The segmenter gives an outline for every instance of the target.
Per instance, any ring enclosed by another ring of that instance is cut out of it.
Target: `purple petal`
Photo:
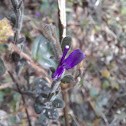
[[[82,61],[85,57],[85,55],[78,49],[74,50],[63,62],[63,67],[68,70],[69,69],[70,69]]]
[[[39,17],[40,15],[40,13],[38,12],[36,12],[36,16]]]
[[[63,55],[60,61],[60,65],[61,65],[67,54],[69,50],[69,45],[66,45],[63,52]]]
[[[59,66],[57,70],[55,72],[52,77],[53,80],[56,80],[60,78],[64,71],[64,70],[63,66]]]

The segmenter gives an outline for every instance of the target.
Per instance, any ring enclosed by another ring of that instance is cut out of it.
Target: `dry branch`
[[[40,64],[35,63],[28,55],[18,49],[16,45],[12,43],[9,44],[9,45],[11,49],[12,49],[16,52],[21,56],[26,59],[28,64],[37,71],[41,73],[43,76],[47,76],[46,72],[47,70],[39,65]]]
[[[14,83],[9,82],[11,83],[1,84],[0,85],[1,85],[0,88],[0,89],[11,88]]]

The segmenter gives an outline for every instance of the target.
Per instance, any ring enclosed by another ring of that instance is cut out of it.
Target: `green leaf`
[[[5,68],[4,63],[0,57],[0,75],[1,77],[4,73],[5,74],[6,69]]]
[[[68,45],[69,45],[70,48],[71,46],[72,41],[71,37],[67,36],[68,37],[63,38],[61,44],[62,51],[63,51],[65,46]]]
[[[65,106],[65,105],[64,101],[60,98],[56,98],[52,103],[53,107],[56,108],[64,108]]]
[[[50,68],[48,67],[54,67],[56,68],[57,64],[56,66],[56,62],[55,60],[50,58],[50,57],[54,55],[54,52],[53,47],[51,42],[41,35],[39,35],[35,40],[32,46],[32,58],[45,68],[48,69]]]
[[[37,114],[40,114],[44,108],[42,105],[35,103],[34,105],[34,109]]]
[[[126,13],[126,8],[122,8],[121,10],[121,14],[125,15]]]
[[[81,78],[79,83],[81,84],[79,85],[83,85],[83,80]]]
[[[74,82],[74,79],[72,75],[67,75],[65,76],[61,79],[62,84],[63,83],[67,83],[65,84],[70,83]]]
[[[44,98],[49,96],[47,95],[49,94],[51,89],[50,88],[51,85],[43,78],[38,78],[34,81],[35,85],[36,96],[40,96],[40,95],[44,97]]]
[[[41,125],[42,124],[46,122],[47,121],[48,123],[47,119],[43,113],[41,113],[39,118],[38,121]]]
[[[118,83],[116,82],[115,82],[111,84],[111,87],[118,90],[120,88]]]
[[[102,85],[102,88],[105,89],[109,87],[109,82],[106,80],[105,80]]]
[[[44,114],[48,119],[53,120],[57,120],[59,118],[59,114],[57,109],[55,108],[47,108],[49,109],[45,109],[45,113]]]

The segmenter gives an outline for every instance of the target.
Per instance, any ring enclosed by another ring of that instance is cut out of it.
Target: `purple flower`
[[[74,50],[65,60],[65,58],[69,50],[69,46],[67,44],[64,49],[62,57],[60,61],[59,66],[55,72],[52,77],[53,80],[56,80],[60,78],[63,73],[65,69],[67,70],[72,68],[76,65],[80,63],[85,57],[85,55],[78,49]]]
[[[36,16],[39,17],[40,15],[40,13],[38,12],[36,12]]]

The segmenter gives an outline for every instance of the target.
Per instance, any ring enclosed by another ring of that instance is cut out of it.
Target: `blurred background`
[[[66,8],[67,28],[66,26],[67,35],[71,36],[72,40],[72,50],[79,48],[86,56],[85,60],[82,61],[77,67],[72,70],[80,73],[76,84],[68,86],[67,91],[68,112],[69,114],[70,126],[126,126],[126,0],[66,0]],[[39,33],[33,24],[40,28],[41,21],[54,24],[57,30],[57,35],[59,35],[58,14],[58,6],[56,0],[24,0],[24,20],[22,29],[21,34],[27,38],[25,43],[28,50],[31,51],[31,47],[34,40],[38,35]],[[23,118],[24,112],[23,107],[20,102],[20,95],[12,90],[7,88],[7,89],[0,90],[0,118],[10,115],[8,119],[0,120],[0,126],[8,126],[8,122],[12,126],[18,126],[16,125],[27,126],[27,120]],[[0,20],[4,18],[10,19],[13,12],[11,8],[10,0],[0,0]],[[61,116],[58,121],[52,122],[51,126],[59,126],[57,125],[65,126],[64,117],[61,110]],[[0,83],[6,83],[10,81],[9,77],[2,76],[0,79]],[[5,46],[0,45],[0,50],[4,50]],[[1,125],[1,120],[4,122],[5,121],[5,124]],[[16,116],[18,115],[22,116],[22,118]]]

